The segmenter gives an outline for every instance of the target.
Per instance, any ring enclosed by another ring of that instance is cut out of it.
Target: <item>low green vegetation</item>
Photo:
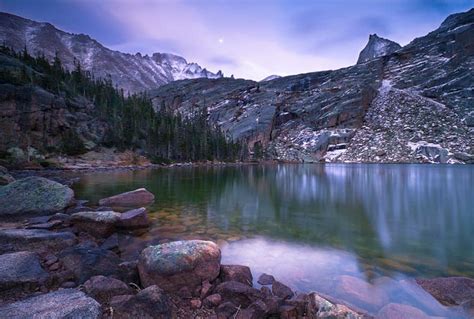
[[[0,53],[3,57],[0,72],[0,84],[27,85],[33,85],[38,86],[54,94],[68,98],[84,97],[95,105],[94,115],[108,124],[108,128],[101,145],[108,147],[116,147],[121,150],[128,149],[145,153],[148,157],[157,162],[214,160],[227,161],[243,160],[247,157],[246,150],[242,143],[233,141],[219,128],[210,124],[207,120],[207,113],[205,109],[197,110],[193,116],[185,117],[170,110],[162,107],[154,111],[151,100],[144,94],[125,95],[124,91],[114,86],[110,78],[95,78],[90,72],[84,71],[79,62],[75,62],[75,70],[69,71],[64,68],[60,59],[57,55],[51,63],[42,55],[35,57],[29,54],[26,49],[21,52],[16,52],[5,46],[0,46]],[[85,152],[84,146],[74,129],[64,132],[61,149],[64,154],[75,155]]]

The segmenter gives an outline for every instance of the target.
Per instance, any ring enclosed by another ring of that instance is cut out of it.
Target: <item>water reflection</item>
[[[297,281],[298,288],[313,289],[322,281],[307,275],[323,259],[332,259],[353,269],[352,275],[371,281],[384,276],[400,279],[405,277],[459,275],[474,277],[474,179],[474,166],[391,165],[334,165],[281,165],[185,168],[97,173],[84,175],[75,189],[78,197],[97,201],[102,197],[144,186],[156,195],[157,202],[149,208],[155,223],[150,232],[138,240],[123,239],[125,249],[130,256],[136,254],[143,245],[183,238],[201,238],[232,242],[243,238],[264,237],[269,242],[304,245],[304,250],[297,249],[293,257],[310,255],[314,258],[311,266],[299,270],[306,281]],[[224,259],[227,253],[237,261],[253,251],[249,245],[256,242],[237,241],[229,246],[244,245],[245,249],[235,249],[242,254],[231,254],[232,248],[224,249]],[[275,272],[295,275],[296,269],[290,271],[281,262]],[[322,263],[328,268],[341,269],[331,264]],[[338,276],[345,274],[339,270]]]

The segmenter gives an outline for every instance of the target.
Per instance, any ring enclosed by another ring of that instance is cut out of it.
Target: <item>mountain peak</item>
[[[375,33],[369,35],[369,40],[367,44],[361,52],[360,52],[357,64],[363,63],[375,58],[393,53],[401,48],[399,44],[393,41],[380,37]]]

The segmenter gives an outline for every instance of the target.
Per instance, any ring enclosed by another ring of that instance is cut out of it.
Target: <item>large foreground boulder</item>
[[[11,218],[35,215],[49,215],[63,210],[71,204],[73,200],[74,194],[73,190],[68,187],[56,182],[40,177],[29,177],[23,179],[17,180],[7,185],[0,188],[0,217],[7,218]]]
[[[155,284],[167,291],[176,292],[184,286],[192,291],[196,288],[200,287],[203,281],[212,281],[219,275],[221,254],[219,247],[214,243],[209,241],[193,240],[188,241],[179,241],[148,247],[141,252],[138,265],[139,273],[142,285],[147,287]]]
[[[58,251],[75,244],[76,242],[76,238],[74,234],[70,232],[55,232],[39,229],[10,229],[6,230],[0,230],[0,253],[28,250],[29,251],[41,252],[48,251],[53,252]]]
[[[107,237],[114,233],[116,227],[120,219],[120,214],[112,211],[87,211],[85,212],[79,212],[72,215],[71,221],[78,230],[86,232],[96,237]]]
[[[445,278],[423,279],[417,279],[416,282],[442,304],[448,306],[460,305],[474,299],[474,280],[466,277],[449,277]]]
[[[5,295],[11,295],[17,292],[28,291],[28,292],[33,291],[37,288],[47,279],[48,275],[41,266],[39,258],[36,253],[24,251],[18,252],[0,255],[0,297],[5,297]]]
[[[140,188],[132,191],[123,193],[102,199],[98,202],[102,206],[117,207],[135,207],[146,206],[152,203],[155,197],[152,193],[148,191],[144,188]]]
[[[88,297],[82,292],[72,289],[64,289],[45,294],[40,295],[29,298],[10,304],[0,307],[0,318],[30,319],[31,318],[48,318],[93,319],[100,318],[101,312],[100,304],[92,298]]]

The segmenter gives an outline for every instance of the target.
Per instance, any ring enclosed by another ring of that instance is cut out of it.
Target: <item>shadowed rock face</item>
[[[372,36],[370,42],[384,44],[385,49],[365,55],[367,62],[342,69],[283,77],[266,82],[226,79],[204,79],[177,81],[151,91],[155,109],[166,107],[190,116],[199,109],[206,108],[209,115],[208,119],[221,127],[233,138],[246,140],[251,151],[257,143],[266,148],[268,157],[284,161],[351,161],[360,160],[374,162],[414,162],[437,161],[416,148],[408,148],[409,143],[439,144],[442,161],[453,162],[460,161],[449,154],[459,152],[474,154],[474,92],[472,88],[474,61],[474,9],[467,12],[450,16],[439,28],[401,48],[387,40]],[[352,145],[364,144],[366,139],[375,140],[373,145],[368,149],[353,148],[349,156],[341,157]],[[368,134],[357,134],[363,128]],[[377,133],[389,135],[378,138]],[[445,115],[448,122],[442,122]],[[397,123],[394,130],[391,123]]]
[[[166,53],[155,53],[151,56],[138,54],[133,55],[111,50],[103,46],[95,40],[84,34],[72,34],[56,29],[52,24],[33,21],[5,13],[0,13],[0,41],[17,50],[22,50],[26,46],[29,52],[33,54],[43,53],[47,59],[53,59],[57,51],[65,67],[70,70],[74,68],[74,59],[80,62],[84,69],[90,71],[97,77],[105,77],[110,75],[113,82],[127,92],[133,93],[156,87],[174,80],[203,77],[210,78],[218,78],[223,76],[221,72],[215,73],[210,72],[195,63],[189,63],[182,57]]]

